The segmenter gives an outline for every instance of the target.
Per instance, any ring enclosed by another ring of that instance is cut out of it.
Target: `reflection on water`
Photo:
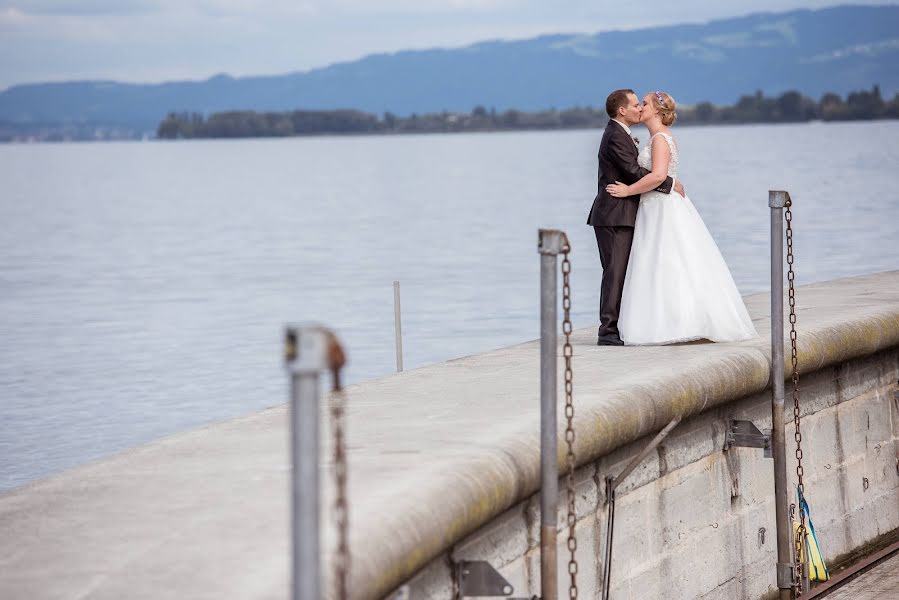
[[[280,365],[281,329],[284,322],[317,320],[337,329],[350,355],[350,382],[390,374],[394,367],[392,281],[401,280],[406,369],[538,337],[536,229],[541,226],[565,228],[572,239],[574,326],[596,322],[600,269],[593,233],[584,223],[596,189],[595,160],[599,131],[228,141],[0,146],[0,332],[0,491],[164,435],[286,401],[286,377]],[[898,198],[892,173],[899,164],[899,122],[677,129],[684,182],[745,293],[764,290],[768,280],[768,189],[788,189],[795,199],[798,280],[802,283],[897,268]]]

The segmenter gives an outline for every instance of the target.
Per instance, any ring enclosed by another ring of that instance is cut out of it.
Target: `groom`
[[[606,111],[611,119],[605,128],[599,149],[598,193],[595,198],[586,223],[594,228],[603,271],[601,289],[600,326],[598,333],[598,345],[623,346],[618,329],[618,320],[623,288],[634,231],[640,196],[616,198],[606,192],[606,186],[617,181],[632,185],[650,172],[638,165],[638,143],[630,128],[641,121],[642,107],[633,89],[621,89],[611,93],[606,100]],[[674,181],[669,177],[655,190],[667,194],[671,192]],[[680,194],[684,190],[679,182],[675,188]]]

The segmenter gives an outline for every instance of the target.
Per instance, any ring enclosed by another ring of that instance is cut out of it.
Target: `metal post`
[[[774,470],[777,547],[777,581],[781,600],[788,600],[792,597],[793,579],[791,541],[792,537],[792,526],[789,515],[784,408],[784,330],[783,307],[783,209],[790,194],[784,191],[769,191],[769,206],[771,210],[771,344],[772,366],[772,439]]]
[[[557,374],[558,332],[557,305],[558,298],[557,283],[557,257],[567,239],[562,231],[540,229],[538,240],[538,250],[540,254],[541,302],[540,387],[541,415],[541,527],[540,535],[541,554],[541,600],[557,600],[558,586],[557,545],[558,485],[557,405]]]
[[[396,365],[397,372],[403,372],[402,347],[401,322],[400,295],[400,285],[399,281],[393,281],[394,293],[395,334],[396,356]]]
[[[607,519],[607,530],[602,584],[602,600],[609,600],[610,580],[615,508],[615,490],[667,436],[681,421],[682,416],[676,416],[664,427],[642,451],[615,477],[606,476],[606,496],[608,508]]]
[[[615,504],[615,491],[614,478],[609,475],[606,479],[607,517],[607,524],[605,554],[602,587],[602,600],[609,600],[611,566],[614,522]]]
[[[327,330],[314,326],[286,328],[285,359],[290,378],[291,412],[292,503],[292,576],[291,591],[293,600],[318,600],[321,596],[321,580],[319,520],[320,497],[319,456],[319,425],[320,375],[327,367]]]

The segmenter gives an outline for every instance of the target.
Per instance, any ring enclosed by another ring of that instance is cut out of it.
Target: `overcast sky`
[[[595,0],[0,0],[0,89],[19,83],[84,79],[113,79],[122,81],[153,82],[176,79],[203,79],[222,72],[233,75],[276,74],[318,67],[375,53],[412,48],[459,46],[482,40],[526,38],[545,33],[587,32],[701,21],[756,12],[832,6],[839,4],[898,4],[899,0],[755,0],[751,3],[732,0],[638,0],[632,3]]]

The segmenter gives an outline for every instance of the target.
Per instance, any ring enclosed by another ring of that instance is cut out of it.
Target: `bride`
[[[666,176],[676,177],[679,159],[677,146],[669,128],[676,120],[675,101],[668,93],[654,92],[644,96],[642,120],[651,134],[650,143],[639,152],[639,165],[652,171],[631,186],[616,182],[605,189],[616,198],[641,194],[623,292],[618,325],[621,337],[626,345],[664,344],[702,339],[721,342],[749,339],[757,334],[727,266],[716,244],[690,200],[674,192],[668,195],[653,191]]]

